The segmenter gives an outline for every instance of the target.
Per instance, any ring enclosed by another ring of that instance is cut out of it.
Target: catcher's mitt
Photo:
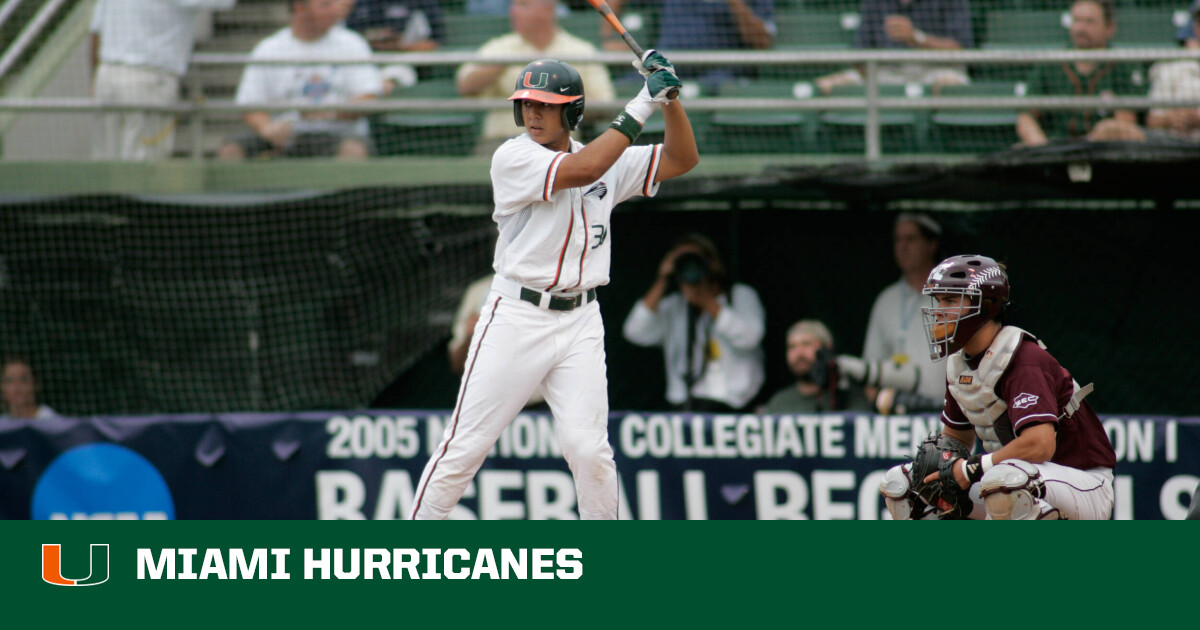
[[[970,457],[970,452],[966,445],[954,438],[939,432],[929,434],[920,445],[913,462],[912,477],[912,489],[926,502],[937,509],[939,518],[944,519],[964,519],[972,512],[973,505],[968,491],[961,488],[954,479],[952,466],[957,459]],[[931,473],[939,473],[939,479],[926,484],[923,479]]]

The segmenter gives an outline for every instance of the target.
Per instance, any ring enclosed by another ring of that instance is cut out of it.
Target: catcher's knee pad
[[[1044,482],[1037,467],[1030,463],[1019,460],[1007,460],[992,467],[980,480],[980,494],[983,499],[989,517],[995,520],[1038,520],[1059,518],[1057,511],[1044,501],[1046,490]]]
[[[907,463],[888,470],[880,482],[880,491],[884,498],[886,506],[894,520],[912,520],[920,518],[924,504],[911,489],[911,463]]]

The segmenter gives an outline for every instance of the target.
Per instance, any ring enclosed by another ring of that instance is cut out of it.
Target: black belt
[[[549,310],[560,311],[569,311],[596,300],[596,288],[591,288],[583,294],[570,297],[562,296],[555,296],[551,295],[547,307]],[[542,294],[534,290],[524,287],[520,289],[520,299],[540,307]]]

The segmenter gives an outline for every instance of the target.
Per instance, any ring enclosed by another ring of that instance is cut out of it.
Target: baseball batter
[[[1031,520],[1064,518],[1090,520],[1111,518],[1114,502],[1113,475],[1115,453],[1094,410],[1084,399],[1092,385],[1081,388],[1035,336],[1003,322],[1011,291],[1006,270],[992,258],[976,255],[950,257],[931,270],[922,293],[933,301],[922,309],[932,360],[947,360],[947,393],[942,414],[942,437],[925,441],[913,462],[890,469],[879,486],[889,510],[895,519],[944,517]],[[984,455],[970,455],[977,436],[982,443]]]
[[[581,519],[617,519],[618,481],[607,430],[608,406],[603,325],[595,288],[609,283],[611,214],[615,204],[638,195],[654,196],[661,181],[687,173],[699,159],[690,123],[681,103],[667,100],[667,94],[682,85],[667,59],[651,49],[634,65],[646,77],[646,85],[605,132],[586,146],[569,137],[582,120],[585,100],[581,76],[568,63],[545,59],[528,64],[517,80],[513,96],[515,123],[527,132],[504,143],[493,155],[491,175],[499,236],[494,257],[495,280],[475,328],[453,415],[417,486],[412,519],[446,519],[498,438],[540,384],[554,417],[558,442],[574,478]],[[662,145],[631,147],[647,118],[661,106],[666,128]]]

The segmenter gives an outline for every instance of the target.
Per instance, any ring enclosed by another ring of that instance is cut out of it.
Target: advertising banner
[[[422,469],[451,419],[448,410],[114,417],[0,423],[0,519],[71,520],[317,519],[392,520],[407,517]],[[888,517],[877,489],[885,470],[909,458],[924,435],[941,428],[937,416],[805,415],[712,415],[629,411],[610,414],[609,432],[620,477],[620,517],[639,520],[744,520],[749,519],[874,520]],[[451,519],[577,519],[574,483],[556,442],[552,417],[545,413],[520,414],[499,439]],[[1115,519],[1182,519],[1200,479],[1200,417],[1105,417],[1101,419],[1117,453]]]

